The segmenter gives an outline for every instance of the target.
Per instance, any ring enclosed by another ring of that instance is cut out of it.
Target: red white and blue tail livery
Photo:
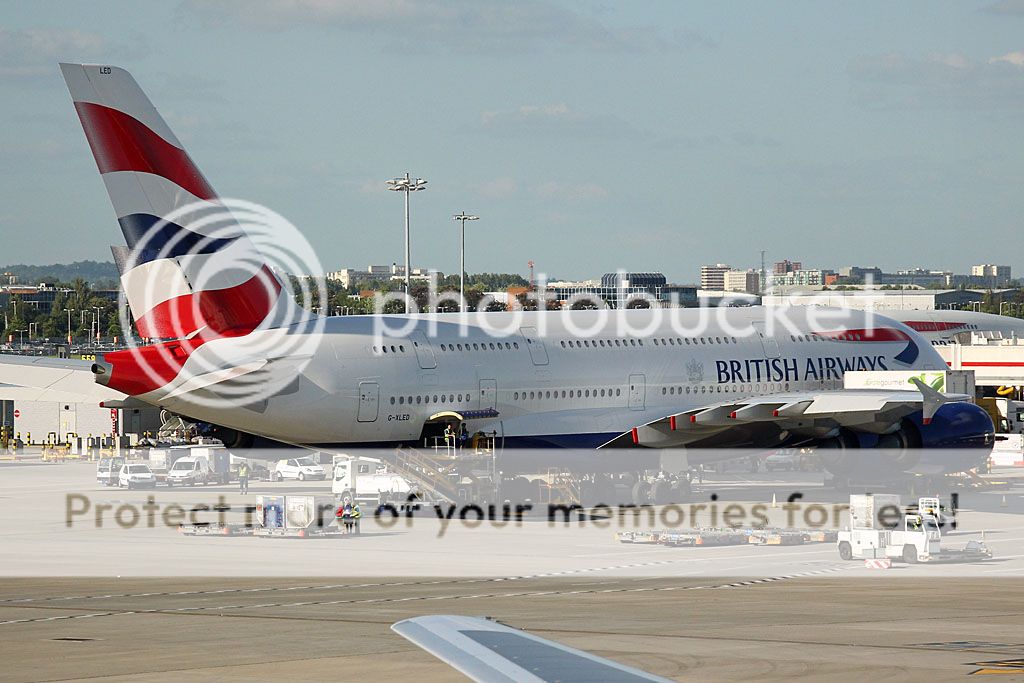
[[[186,338],[203,329],[214,334],[246,334],[266,321],[285,289],[244,232],[221,205],[216,193],[129,72],[113,66],[61,64],[61,69],[130,252],[121,281],[140,336],[150,338]]]

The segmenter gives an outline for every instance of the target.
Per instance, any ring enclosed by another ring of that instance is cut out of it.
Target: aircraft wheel
[[[650,484],[644,481],[639,481],[631,488],[632,500],[635,505],[645,505],[650,504],[651,500],[650,497],[651,489]]]
[[[844,541],[845,542],[840,543],[838,549],[840,558],[845,561],[853,560],[852,548],[849,543]]]
[[[903,546],[902,553],[902,558],[905,563],[910,564],[916,564],[918,561],[918,555],[917,548],[914,546],[909,544]]]
[[[672,484],[672,501],[675,503],[682,503],[689,500],[691,493],[691,489],[690,482],[685,479],[680,479]]]
[[[660,505],[674,503],[672,485],[668,480],[661,479],[654,482],[650,490],[650,497],[653,503]]]

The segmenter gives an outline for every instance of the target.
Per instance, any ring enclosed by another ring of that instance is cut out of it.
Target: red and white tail
[[[64,64],[60,66],[130,252],[123,264],[121,283],[141,337],[182,339],[202,330],[214,335],[244,335],[271,320],[279,324],[294,314],[290,293],[224,205],[130,73],[109,65]]]

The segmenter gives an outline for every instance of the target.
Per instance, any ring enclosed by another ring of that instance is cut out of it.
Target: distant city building
[[[1011,267],[1005,265],[984,264],[971,267],[971,280],[978,285],[994,287],[1003,286],[1009,283],[1011,279]]]
[[[837,291],[833,290],[814,292],[783,294],[774,293],[762,296],[762,302],[766,305],[780,305],[784,304],[832,306],[858,309],[891,310],[935,310],[968,308],[981,305],[987,295],[987,291],[950,289],[946,290],[916,289],[900,290],[853,289]],[[1001,301],[1004,293],[1011,290],[1002,290],[993,293],[993,301],[997,303]]]
[[[926,287],[930,286],[949,287],[955,285],[953,271],[916,268],[899,270],[894,273],[883,272],[879,267],[871,267],[845,266],[838,270],[839,277],[837,284],[857,284],[917,286]]]
[[[74,290],[67,288],[58,288],[44,283],[37,286],[19,285],[12,285],[0,286],[0,309],[6,310],[9,306],[13,311],[15,301],[20,305],[48,314],[52,311],[54,302],[61,292],[66,298],[72,294]],[[89,295],[103,299],[116,302],[119,296],[119,290],[91,289]]]
[[[729,292],[742,292],[751,294],[755,294],[759,293],[760,287],[760,273],[755,270],[749,269],[747,270],[729,270],[724,275],[724,283],[723,290]]]
[[[766,284],[766,291],[770,291],[774,287],[821,287],[824,283],[824,274],[822,270],[796,270],[781,274],[772,274],[768,276],[768,281]]]
[[[803,270],[802,262],[793,262],[787,259],[774,263],[772,273],[775,275],[785,275],[785,274]]]
[[[405,267],[394,263],[390,265],[371,265],[365,269],[344,268],[327,273],[327,280],[339,282],[344,288],[349,288],[360,282],[367,281],[376,281],[399,280],[404,279]],[[421,268],[412,268],[410,272],[410,279],[417,280],[429,280],[429,270]]]
[[[700,287],[702,290],[725,291],[725,273],[733,269],[728,265],[719,263],[714,265],[702,265],[700,271]]]

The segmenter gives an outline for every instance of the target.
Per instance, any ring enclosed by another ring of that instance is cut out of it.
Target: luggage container
[[[295,537],[302,538],[314,536],[342,535],[335,523],[335,501],[333,495],[288,495],[286,496],[258,496],[256,503],[256,527],[253,535],[264,537]]]

